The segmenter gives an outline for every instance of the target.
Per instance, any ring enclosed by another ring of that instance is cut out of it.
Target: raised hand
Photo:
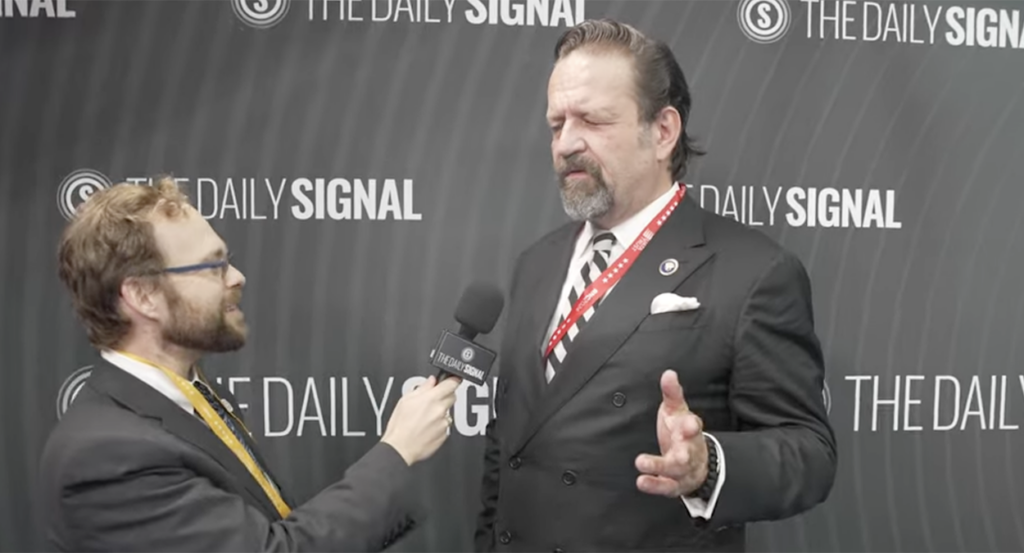
[[[682,388],[674,371],[668,370],[663,373],[660,384],[663,397],[657,416],[657,436],[661,455],[641,454],[636,459],[635,466],[641,473],[637,480],[637,488],[645,493],[674,497],[688,495],[699,488],[707,478],[707,445],[702,433],[703,425],[701,419],[690,411],[684,398]]]

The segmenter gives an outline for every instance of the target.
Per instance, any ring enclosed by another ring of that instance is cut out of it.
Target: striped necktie
[[[561,325],[569,315],[573,307],[586,288],[606,270],[610,263],[611,252],[616,240],[614,235],[610,232],[603,232],[594,236],[592,240],[592,257],[582,268],[568,294],[560,304],[559,309],[560,315],[557,327]],[[548,357],[545,374],[548,383],[560,369],[562,364],[571,348],[573,340],[593,316],[600,303],[600,301],[584,313],[567,332]]]
[[[217,414],[224,422],[227,427],[240,442],[260,469],[271,486],[277,488],[277,486],[270,477],[264,467],[260,466],[258,459],[248,444],[243,433],[236,423],[233,417],[229,415],[218,397],[200,379],[193,382],[195,388],[201,393]]]

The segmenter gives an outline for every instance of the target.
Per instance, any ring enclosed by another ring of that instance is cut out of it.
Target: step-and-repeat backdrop
[[[485,279],[506,287],[513,261],[524,247],[565,220],[553,179],[544,111],[554,42],[567,27],[584,18],[613,17],[669,42],[693,87],[691,131],[708,152],[685,178],[704,209],[737,219],[777,239],[803,259],[813,279],[817,327],[827,355],[826,401],[840,441],[839,475],[829,502],[794,520],[752,526],[749,548],[800,551],[986,551],[1024,548],[1023,346],[1024,324],[1024,138],[1024,2],[816,0],[150,0],[0,0],[0,430],[0,550],[32,550],[44,546],[31,503],[40,447],[96,361],[56,278],[55,247],[64,222],[91,192],[120,180],[146,184],[156,174],[169,173],[186,185],[199,210],[227,240],[248,280],[244,304],[253,339],[241,352],[207,359],[208,370],[233,389],[285,484],[306,498],[330,482],[378,440],[398,397],[430,372],[425,358],[468,282]],[[395,547],[406,552],[470,550],[486,429],[498,370],[488,386],[465,385],[459,392],[452,437],[415,484],[433,519]],[[504,321],[482,343],[495,347]]]

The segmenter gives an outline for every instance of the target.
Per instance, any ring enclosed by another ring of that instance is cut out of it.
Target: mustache
[[[578,171],[583,171],[591,175],[599,175],[599,169],[593,161],[579,154],[575,154],[568,157],[562,158],[557,169],[560,178],[564,178],[570,173]]]

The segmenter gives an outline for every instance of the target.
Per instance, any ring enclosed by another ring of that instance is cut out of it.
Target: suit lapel
[[[583,224],[569,224],[552,236],[538,256],[538,261],[533,264],[534,272],[524,290],[534,292],[528,300],[529,309],[522,339],[528,342],[523,348],[525,357],[524,364],[527,368],[525,377],[530,403],[535,402],[544,391],[547,385],[545,381],[542,355],[544,346],[549,338],[547,332],[556,309],[575,245],[575,240]]]
[[[572,398],[581,388],[619,348],[649,314],[651,301],[658,294],[674,290],[714,254],[705,247],[701,211],[687,195],[627,272],[606,297],[584,329],[578,334],[560,370],[550,383],[544,384],[543,376],[539,377],[543,390],[533,408],[514,449],[519,450],[559,408]],[[679,265],[675,273],[664,277],[658,268],[665,259],[676,259]],[[546,295],[537,302],[546,302],[545,310],[549,310],[557,300]],[[560,284],[564,276],[564,269],[556,279]]]
[[[158,391],[124,371],[103,360],[90,380],[90,384],[100,392],[106,394],[141,416],[160,420],[164,428],[173,435],[192,444],[217,461],[225,470],[234,475],[257,504],[272,518],[280,518],[276,508],[258,483],[231,450],[196,416],[188,413]]]
[[[254,437],[249,435],[243,429],[242,433],[244,439],[256,458],[257,462],[278,487],[279,491],[283,500],[289,505],[294,507],[296,504],[293,497],[288,494],[283,486],[281,480],[273,472],[263,456],[261,451],[256,442]],[[226,387],[220,385],[213,381],[207,380],[218,396],[230,402],[239,418],[245,422],[242,416],[237,399]]]

